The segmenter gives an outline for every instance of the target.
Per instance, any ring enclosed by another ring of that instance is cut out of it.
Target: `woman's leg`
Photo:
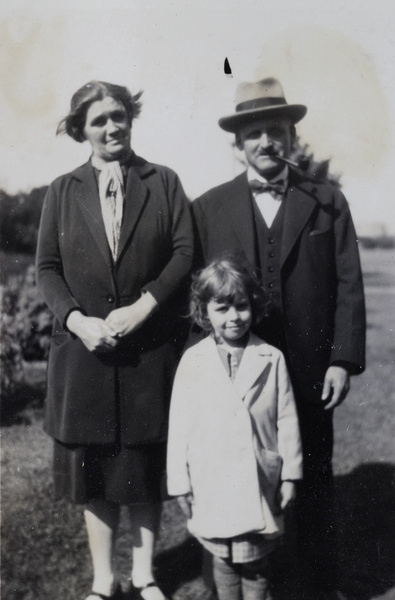
[[[153,559],[154,547],[160,520],[161,506],[160,502],[155,504],[133,505],[129,507],[130,512],[133,541],[133,551],[132,580],[134,586],[138,588],[142,588],[155,580],[153,569]],[[141,591],[141,596],[146,600],[164,600],[165,596],[157,586],[151,586]]]
[[[119,520],[120,508],[117,504],[104,500],[94,500],[89,503],[84,512],[88,535],[89,543],[92,559],[94,576],[92,588],[92,591],[110,596],[114,590],[113,551],[115,535]],[[89,595],[87,600],[98,600],[94,595]]]

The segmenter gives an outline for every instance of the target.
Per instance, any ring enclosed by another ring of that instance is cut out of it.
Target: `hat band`
[[[236,106],[236,112],[242,111],[262,108],[270,106],[287,104],[285,98],[273,97],[269,97],[265,98],[261,98],[249,101],[242,102]]]

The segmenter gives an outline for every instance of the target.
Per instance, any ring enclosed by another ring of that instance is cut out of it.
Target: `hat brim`
[[[230,116],[221,118],[218,122],[219,126],[227,132],[236,133],[240,128],[242,126],[251,121],[264,117],[268,118],[285,117],[291,120],[294,124],[300,121],[305,115],[307,111],[307,106],[295,104],[294,105],[284,104],[285,105],[280,105],[247,110],[238,112]]]

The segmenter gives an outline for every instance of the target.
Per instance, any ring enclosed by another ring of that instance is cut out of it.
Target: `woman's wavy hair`
[[[217,259],[193,276],[190,298],[190,316],[200,328],[206,331],[210,331],[212,327],[207,314],[207,305],[211,300],[233,304],[248,298],[252,309],[252,327],[256,326],[265,315],[268,303],[268,297],[266,291],[259,283],[257,279],[243,263],[239,261],[237,257],[230,255]]]
[[[73,94],[71,101],[69,114],[59,122],[56,134],[61,134],[66,133],[73,139],[78,142],[83,142],[85,138],[83,130],[85,126],[87,111],[92,103],[102,100],[108,96],[119,102],[124,106],[131,126],[134,119],[138,117],[141,111],[141,105],[140,98],[143,92],[141,91],[133,96],[126,87],[100,81],[93,80],[84,85]]]

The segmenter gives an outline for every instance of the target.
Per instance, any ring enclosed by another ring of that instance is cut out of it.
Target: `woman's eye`
[[[91,123],[91,126],[96,127],[101,127],[105,125],[106,120],[103,118],[96,118],[98,119],[94,119]]]
[[[117,113],[113,113],[112,116],[113,121],[118,122],[125,122],[126,120],[126,115],[122,112],[115,112]]]

